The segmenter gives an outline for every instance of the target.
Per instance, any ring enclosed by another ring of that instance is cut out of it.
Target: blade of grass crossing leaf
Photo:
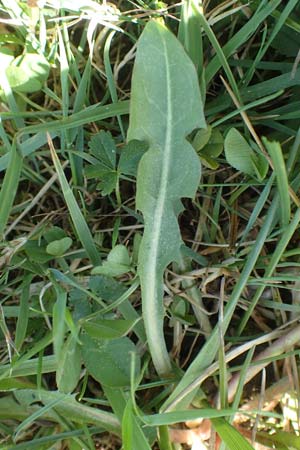
[[[10,213],[14,200],[17,190],[20,176],[21,172],[23,159],[16,148],[15,141],[14,141],[10,149],[8,166],[4,177],[0,193],[0,240],[2,240],[3,233],[7,224]]]
[[[101,261],[100,255],[96,247],[94,242],[90,231],[78,205],[70,187],[66,178],[63,171],[61,164],[57,156],[51,139],[48,134],[48,142],[50,149],[53,162],[58,175],[64,197],[70,213],[71,217],[79,238],[89,257],[93,265],[100,265]]]
[[[105,43],[104,47],[103,56],[105,71],[108,85],[111,97],[113,103],[117,103],[118,101],[117,91],[113,74],[111,67],[109,53],[112,40],[116,32],[112,31],[108,36]],[[122,121],[120,115],[116,115],[123,139],[125,140],[125,133]]]
[[[285,163],[283,156],[281,147],[279,142],[271,142],[263,137],[262,140],[267,150],[271,157],[277,182],[277,187],[279,194],[280,198],[280,202],[281,222],[282,226],[286,226],[289,222],[291,213],[290,199],[289,190],[288,178]]]
[[[231,425],[223,418],[212,418],[211,421],[215,429],[222,440],[226,445],[229,450],[255,450],[244,437]]]
[[[15,344],[17,350],[20,350],[26,336],[28,322],[29,314],[29,308],[30,288],[30,284],[32,280],[33,276],[31,274],[26,276],[21,286],[22,291],[20,297],[20,310],[18,318],[16,327]]]

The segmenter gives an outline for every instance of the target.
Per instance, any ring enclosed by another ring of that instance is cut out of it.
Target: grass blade
[[[50,135],[48,133],[48,142],[50,149],[51,154],[53,161],[61,186],[64,197],[70,213],[71,217],[79,238],[89,257],[93,265],[100,265],[101,261],[100,254],[97,249],[94,242],[90,231],[69,185],[64,173],[60,162],[55,151]]]
[[[23,159],[20,155],[16,148],[15,142],[11,145],[10,153],[10,157],[5,175],[3,181],[0,193],[0,240],[2,240],[2,236],[6,226],[10,213],[17,191],[20,176],[22,167]]]
[[[286,226],[290,220],[291,210],[289,189],[288,178],[285,163],[283,156],[281,147],[278,142],[269,142],[266,138],[262,138],[263,142],[269,153],[271,157],[277,181],[277,186],[279,194],[280,200],[280,206],[281,222],[282,226]]]

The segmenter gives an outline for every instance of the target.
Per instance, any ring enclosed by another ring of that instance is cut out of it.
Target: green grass
[[[0,253],[0,342],[0,449],[64,449],[181,450],[198,448],[240,450],[254,448],[256,444],[279,450],[299,449],[299,310],[300,135],[299,92],[300,5],[296,0],[274,0],[229,2],[186,0],[182,3],[76,1],[47,2],[42,8],[35,2],[1,0],[0,5]]]

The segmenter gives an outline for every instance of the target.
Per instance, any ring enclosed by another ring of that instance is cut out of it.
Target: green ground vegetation
[[[295,450],[300,448],[299,424],[300,212],[300,6],[297,0],[228,1],[198,0],[169,1],[0,0],[0,374],[0,450],[54,449],[115,450],[257,449]]]

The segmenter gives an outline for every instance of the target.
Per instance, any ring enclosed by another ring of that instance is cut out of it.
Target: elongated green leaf
[[[73,193],[65,176],[62,166],[53,146],[50,136],[48,136],[48,140],[53,161],[56,169],[63,193],[65,200],[67,205],[79,238],[82,244],[91,260],[94,265],[100,264],[101,260],[100,255],[94,243],[93,238],[83,215],[77,203]]]
[[[255,450],[244,437],[231,425],[223,418],[215,418],[211,420],[213,425],[222,440],[227,446],[228,450],[239,450],[241,449],[246,450]]]
[[[26,336],[27,326],[28,326],[29,310],[30,286],[32,278],[31,274],[25,276],[25,278],[22,284],[22,290],[20,298],[20,311],[17,322],[15,340],[15,345],[18,350],[20,349],[23,343]]]
[[[127,139],[137,139],[149,143],[149,149],[142,158],[138,167],[137,184],[137,208],[144,214],[145,230],[139,253],[139,274],[141,282],[144,319],[148,342],[153,361],[158,373],[162,375],[168,373],[171,367],[163,335],[163,271],[170,262],[178,259],[180,255],[180,247],[182,243],[177,217],[182,208],[180,197],[194,197],[200,178],[201,169],[199,160],[191,145],[184,139],[195,127],[206,127],[195,67],[184,51],[180,43],[161,23],[150,21],[139,39],[132,83],[132,93],[130,113],[130,125]]]
[[[112,414],[103,410],[90,407],[76,401],[75,396],[71,395],[67,395],[54,391],[40,391],[25,389],[27,390],[19,390],[14,393],[14,395],[22,409],[26,411],[27,417],[29,413],[33,413],[41,407],[34,404],[41,401],[46,407],[56,402],[55,408],[56,412],[54,413],[49,409],[45,411],[46,415],[45,417],[55,421],[57,420],[57,412],[63,416],[68,418],[68,420],[83,424],[89,423],[97,425],[116,434],[120,434],[120,425],[118,419]],[[9,410],[6,410],[6,418],[9,417]],[[5,404],[8,405],[6,397],[5,399]],[[0,409],[0,418],[1,416],[1,407]]]
[[[71,333],[67,340],[64,344],[62,350],[62,356],[56,372],[56,381],[59,391],[64,393],[68,393],[72,392],[75,388],[78,382],[80,377],[81,363],[81,356],[80,347],[77,340]]]
[[[263,142],[267,149],[271,157],[274,167],[274,171],[276,175],[277,185],[280,198],[280,202],[281,222],[283,226],[287,225],[289,222],[291,213],[290,208],[290,201],[288,179],[286,168],[283,156],[281,147],[279,142],[272,142],[268,141],[264,136],[263,138]]]
[[[129,399],[125,408],[122,423],[122,438],[124,450],[150,450],[151,448],[142,430],[134,413],[132,403]]]
[[[15,145],[13,145],[9,153],[10,157],[7,170],[5,174],[0,193],[0,239],[1,239],[7,223],[12,205],[16,194],[20,175],[22,166],[22,158],[17,150]]]
[[[62,356],[62,350],[64,338],[65,330],[65,314],[66,308],[67,294],[59,285],[55,285],[55,289],[57,297],[56,302],[53,307],[53,340],[54,352],[56,357],[59,363]]]

